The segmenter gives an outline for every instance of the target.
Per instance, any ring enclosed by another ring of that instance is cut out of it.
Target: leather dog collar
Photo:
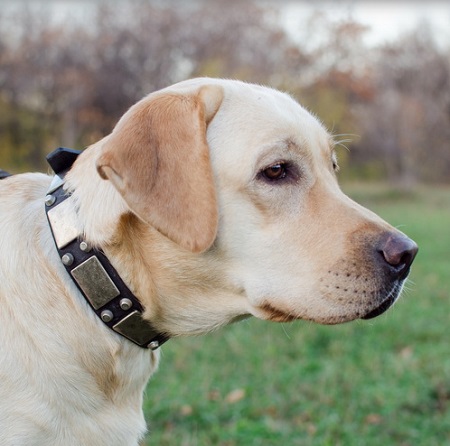
[[[11,174],[1,169],[0,170],[0,180],[8,177],[12,175]]]
[[[75,221],[76,215],[68,200],[70,197],[63,188],[65,175],[81,152],[64,148],[59,148],[47,156],[47,160],[54,171],[55,176],[45,198],[45,207],[48,220],[58,253],[65,268],[95,313],[109,328],[143,348],[156,349],[170,338],[167,335],[156,331],[149,322],[143,319],[142,315],[144,308],[138,299],[125,284],[102,251],[91,246],[83,240],[78,232]]]

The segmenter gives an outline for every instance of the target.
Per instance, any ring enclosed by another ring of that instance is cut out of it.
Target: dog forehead
[[[223,89],[223,100],[215,116],[208,126],[207,139],[211,150],[210,155],[214,170],[233,172],[232,176],[244,178],[250,175],[261,152],[286,146],[286,142],[293,142],[292,147],[315,158],[318,164],[326,157],[330,156],[329,135],[318,119],[287,93],[265,86],[235,80],[212,78],[195,78],[180,82],[169,87],[164,90],[185,94],[194,93],[204,86],[217,85]]]
[[[292,140],[300,146],[315,146],[320,141],[328,138],[327,133],[318,119],[310,113],[293,98],[289,94],[267,87],[252,84],[238,83],[232,85],[228,92],[226,91],[223,111],[227,118],[236,129],[244,129],[243,135],[258,141],[258,145],[287,140]]]
[[[303,154],[307,153],[312,157],[322,158],[325,152],[330,153],[329,144],[329,135],[320,122],[288,94],[267,87],[239,82],[225,83],[224,101],[208,129],[208,138],[212,151],[212,158],[223,166],[235,169],[238,163],[243,168],[252,166],[262,151],[276,153],[278,148],[282,148],[288,144]]]
[[[296,132],[309,133],[314,131],[327,134],[320,121],[303,107],[292,97],[287,93],[269,87],[237,80],[202,77],[185,80],[160,91],[171,91],[181,93],[190,93],[196,91],[202,86],[217,85],[223,88],[224,94],[224,100],[219,110],[223,120],[233,125],[245,122],[251,123],[257,126],[257,122],[260,121],[260,127],[269,130],[275,130],[291,126]],[[272,124],[268,128],[267,120]]]

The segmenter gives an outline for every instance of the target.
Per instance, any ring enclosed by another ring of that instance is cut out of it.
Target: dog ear
[[[206,136],[207,126],[217,111],[223,99],[222,87],[210,85],[201,87],[192,93],[160,92],[154,93],[136,104],[122,117],[105,143],[96,166],[101,177],[110,181],[120,193],[132,211],[140,218],[153,226],[173,241],[193,252],[202,252],[211,246],[216,236],[218,221],[218,212],[214,182]]]

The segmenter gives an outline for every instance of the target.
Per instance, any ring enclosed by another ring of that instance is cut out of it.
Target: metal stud
[[[91,251],[92,248],[91,247],[87,242],[83,241],[80,244],[80,248],[83,252],[87,252]]]
[[[152,350],[154,350],[158,349],[160,345],[158,341],[154,340],[156,341],[152,341],[148,344],[148,348]]]
[[[120,306],[122,310],[129,310],[132,306],[132,301],[130,299],[126,298],[122,298],[120,301]]]
[[[57,198],[53,195],[50,195],[50,194],[45,197],[45,203],[47,207],[51,206],[55,203],[56,199]]]
[[[103,322],[110,322],[113,318],[113,313],[109,310],[103,310],[100,315]]]
[[[74,257],[71,253],[67,253],[63,255],[61,259],[63,264],[67,266],[70,266],[74,261]]]

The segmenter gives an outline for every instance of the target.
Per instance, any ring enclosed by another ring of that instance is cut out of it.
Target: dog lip
[[[360,319],[366,320],[373,319],[387,311],[395,302],[400,294],[402,288],[401,283],[396,283],[390,292],[387,297],[379,306],[372,310]]]
[[[266,302],[258,308],[263,311],[266,315],[267,319],[273,322],[291,322],[298,319],[296,316],[287,313],[281,310],[276,308],[272,305]]]
[[[395,301],[395,299],[394,298],[390,298],[386,300],[382,302],[382,304],[361,318],[361,319],[366,320],[372,319],[382,314],[388,310],[392,305]]]

